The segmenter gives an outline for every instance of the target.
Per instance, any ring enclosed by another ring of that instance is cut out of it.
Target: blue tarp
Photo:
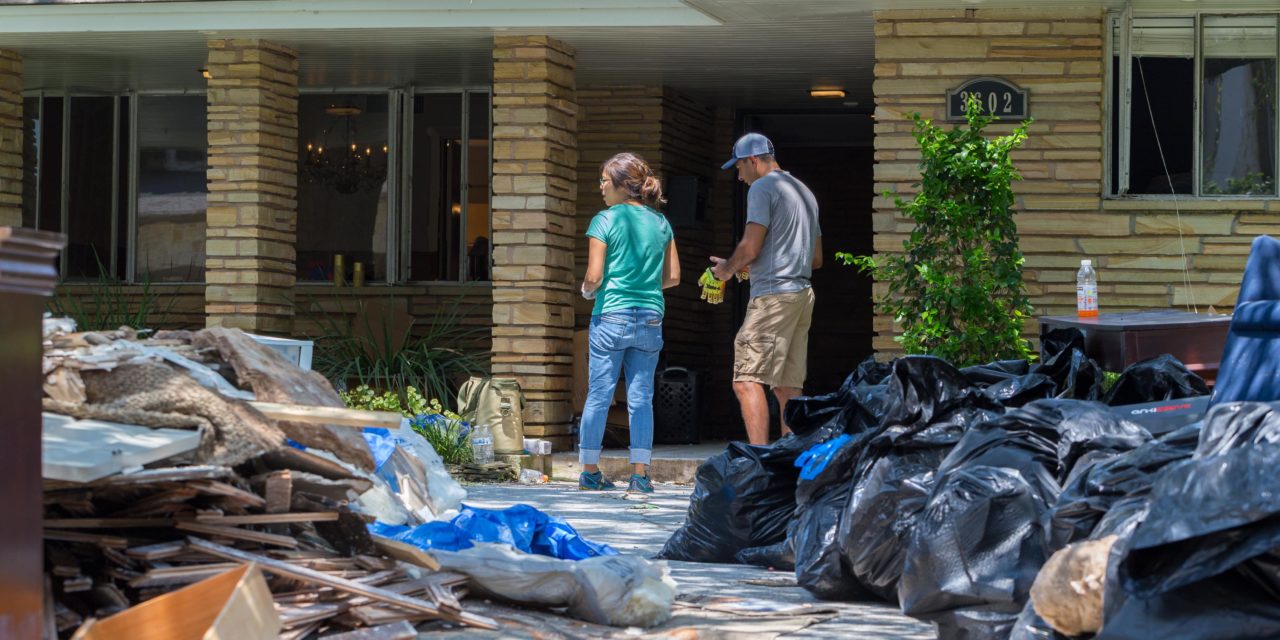
[[[563,559],[576,560],[599,556],[618,555],[617,551],[606,544],[594,543],[582,537],[564,520],[550,516],[529,505],[518,504],[503,510],[494,510],[472,507],[464,504],[460,513],[449,522],[435,521],[412,527],[376,522],[368,526],[371,533],[413,545],[425,550],[433,549],[455,551],[472,547],[474,542],[488,542],[509,544],[522,551]]]

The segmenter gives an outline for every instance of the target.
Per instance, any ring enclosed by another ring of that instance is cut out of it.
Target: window
[[[202,95],[192,96],[141,96],[138,101],[136,241],[134,251],[135,278],[142,281],[161,282],[204,282],[207,196],[207,99]]]
[[[1111,79],[1111,195],[1182,194],[1213,197],[1224,196],[1277,197],[1276,156],[1280,140],[1280,129],[1277,125],[1277,60],[1280,50],[1277,34],[1278,15],[1203,15],[1184,17],[1117,16],[1113,23]]]
[[[41,96],[24,99],[25,119],[23,225],[66,234],[69,242],[61,257],[60,274],[69,279],[95,279],[101,276],[120,277],[124,275],[128,206],[128,180],[122,168],[127,162],[130,102],[128,98],[113,96]]]
[[[335,257],[341,255],[346,279],[350,283],[356,263],[361,263],[366,282],[387,282],[387,233],[391,212],[389,125],[391,121],[388,93],[372,94],[303,94],[299,100],[299,146],[297,242],[297,278],[299,282],[332,281]]]
[[[366,283],[489,280],[490,102],[487,91],[459,89],[417,93],[406,90],[357,93],[304,93],[298,100],[297,282],[332,282],[335,255],[342,255],[348,280],[356,263],[363,264]],[[208,151],[206,95],[150,94],[101,96],[36,94],[24,97],[23,226],[64,233],[69,240],[59,271],[69,280],[96,280],[101,274],[131,282],[204,282]]]
[[[489,95],[481,92],[434,92],[414,95],[408,125],[410,136],[410,194],[402,228],[403,266],[407,281],[488,280],[490,259],[489,244]]]

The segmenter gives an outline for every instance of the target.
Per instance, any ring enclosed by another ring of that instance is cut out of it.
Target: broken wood
[[[179,540],[170,542],[160,543],[131,548],[126,551],[126,554],[131,557],[147,560],[158,560],[167,558],[181,553],[186,550],[186,542]]]
[[[46,529],[43,533],[44,540],[52,540],[93,544],[106,547],[127,548],[130,544],[128,539],[120,537],[58,530]]]
[[[273,640],[278,636],[281,626],[266,583],[257,567],[249,563],[184,588],[152,599],[111,617],[87,623],[75,636],[84,640]]]
[[[354,630],[349,632],[326,636],[326,640],[412,640],[418,637],[418,633],[412,624],[406,621]]]
[[[56,529],[100,529],[165,527],[172,526],[174,522],[172,518],[74,518],[70,519],[47,519],[43,522],[45,527]]]
[[[407,597],[387,590],[329,576],[322,573],[196,538],[189,538],[189,544],[194,548],[213,556],[233,560],[258,563],[262,570],[315,584],[327,586],[349,593],[362,596],[401,608],[483,629],[497,630],[496,622],[489,618],[468,613],[451,614],[440,610],[436,605],[419,599]]]
[[[404,418],[400,413],[381,411],[372,411],[329,406],[311,406],[260,401],[253,401],[248,404],[270,418],[310,424],[323,424],[347,426],[359,428],[368,427],[377,427],[398,430]]]
[[[242,386],[250,386],[258,401],[312,406],[345,408],[345,404],[329,382],[317,372],[301,370],[273,350],[254,341],[249,335],[237,330],[220,327],[209,327],[192,335],[192,344],[197,347],[213,347],[220,353],[223,360],[231,364]],[[331,452],[341,460],[367,471],[374,471],[373,458],[360,431],[346,427],[281,420],[276,424],[288,437],[306,446]]]
[[[442,567],[432,556],[425,551],[412,545],[388,538],[374,535],[372,539],[378,550],[389,557],[434,571],[439,571]]]
[[[298,544],[297,540],[289,536],[252,531],[229,526],[223,526],[184,521],[177,524],[176,529],[214,536],[250,541],[290,548],[296,548]]]
[[[136,588],[141,588],[187,584],[193,583],[238,567],[240,563],[210,563],[190,566],[164,567],[154,568],[129,580],[129,586]]]
[[[274,513],[249,515],[219,516],[203,516],[197,515],[195,522],[218,525],[258,525],[303,522],[328,521],[336,521],[339,517],[338,512],[302,512],[300,513]]]

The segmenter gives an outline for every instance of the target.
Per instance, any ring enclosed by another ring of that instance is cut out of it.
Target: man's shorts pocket
[[[772,334],[738,334],[735,340],[734,380],[747,379],[762,382],[771,375],[774,365],[777,340]]]

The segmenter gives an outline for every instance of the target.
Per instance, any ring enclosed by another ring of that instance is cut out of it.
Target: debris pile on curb
[[[464,493],[445,471],[439,457],[394,414],[348,410],[323,376],[299,368],[238,330],[211,328],[196,332],[161,332],[146,340],[130,330],[76,333],[64,320],[45,320],[44,485],[47,600],[57,632],[87,639],[124,637],[132,629],[152,627],[178,610],[206,625],[244,614],[255,637],[297,638],[367,627],[394,629],[428,620],[483,629],[498,629],[494,619],[466,612],[458,600],[467,593],[468,577],[439,567],[431,556],[409,545],[371,535],[366,526],[375,519],[395,524],[417,525],[458,506]],[[399,437],[387,460],[375,461],[360,427],[383,427]]]

